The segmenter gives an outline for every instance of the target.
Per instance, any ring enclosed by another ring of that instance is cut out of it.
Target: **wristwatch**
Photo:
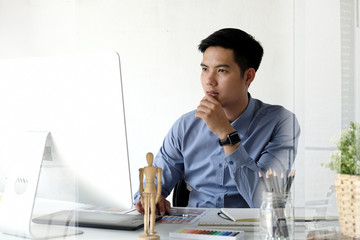
[[[224,139],[219,139],[219,142],[220,146],[229,145],[234,145],[240,142],[241,141],[239,135],[237,131],[235,131],[231,133]]]

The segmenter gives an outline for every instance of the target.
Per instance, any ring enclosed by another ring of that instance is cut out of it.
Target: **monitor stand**
[[[42,224],[36,224],[32,223],[32,218],[34,206],[41,170],[42,163],[44,158],[49,156],[48,148],[51,146],[51,136],[50,132],[28,132],[23,143],[19,145],[18,152],[22,153],[20,159],[15,159],[11,163],[15,165],[8,177],[6,187],[0,203],[0,232],[11,235],[34,239],[44,239],[74,235],[82,233],[83,232],[72,227],[58,226]]]

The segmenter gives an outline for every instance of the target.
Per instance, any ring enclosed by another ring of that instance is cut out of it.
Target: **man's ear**
[[[250,86],[249,85],[251,84],[255,77],[256,73],[255,69],[254,68],[250,68],[246,70],[244,76],[246,85]]]

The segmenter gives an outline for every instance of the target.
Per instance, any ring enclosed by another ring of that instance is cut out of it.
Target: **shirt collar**
[[[232,122],[232,126],[237,130],[242,132],[243,134],[242,130],[245,131],[250,123],[253,113],[255,109],[255,102],[250,93],[248,93],[249,102],[245,110],[236,120]]]

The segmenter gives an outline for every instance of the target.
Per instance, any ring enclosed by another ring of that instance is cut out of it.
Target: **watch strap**
[[[220,146],[229,145],[234,145],[240,142],[241,140],[237,131],[235,131],[231,133],[224,139],[219,139],[219,142]]]

